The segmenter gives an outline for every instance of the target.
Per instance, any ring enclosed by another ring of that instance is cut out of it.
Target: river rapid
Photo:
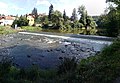
[[[13,65],[20,68],[28,68],[35,65],[41,68],[42,69],[46,69],[57,68],[57,67],[60,63],[63,58],[66,57],[70,58],[74,57],[79,60],[86,58],[90,56],[94,56],[95,54],[100,52],[102,49],[103,48],[111,44],[113,42],[103,41],[87,39],[76,38],[72,37],[66,38],[64,36],[59,37],[54,37],[50,36],[47,34],[48,36],[43,35],[27,34],[20,33],[16,33],[16,34],[5,35],[0,36],[0,61],[1,61],[7,58],[11,60]],[[63,37],[65,38],[61,38]]]

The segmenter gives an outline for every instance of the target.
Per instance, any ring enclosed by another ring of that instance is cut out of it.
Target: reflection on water
[[[58,33],[62,33],[66,34],[70,33],[71,34],[97,34],[95,33],[96,29],[94,29],[87,31],[84,29],[78,28],[74,28],[76,29],[43,29],[42,32],[47,32]]]
[[[84,34],[85,32],[81,30],[77,29],[79,30],[64,30],[52,29],[43,29],[42,32],[48,32],[57,33],[61,33],[65,34],[69,33],[74,34]]]

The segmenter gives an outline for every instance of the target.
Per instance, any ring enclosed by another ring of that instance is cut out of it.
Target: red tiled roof
[[[10,16],[5,16],[5,19],[8,20],[14,20],[14,18]]]
[[[0,16],[0,20],[5,19],[5,17],[4,16]]]
[[[35,16],[31,14],[26,15],[28,16],[32,16],[31,17],[35,18]]]

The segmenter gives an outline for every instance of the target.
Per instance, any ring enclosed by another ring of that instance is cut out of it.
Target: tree
[[[107,4],[109,2],[111,2],[117,5],[117,9],[119,9],[120,11],[120,0],[106,0]]]
[[[85,10],[85,6],[82,5],[78,7],[78,13],[79,15],[83,14]]]
[[[32,11],[32,15],[36,16],[35,17],[35,19],[36,19],[38,15],[37,10],[37,8],[34,8]]]
[[[1,16],[5,16],[3,13]]]
[[[49,8],[49,12],[48,19],[51,20],[51,16],[53,12],[53,5],[51,4]]]
[[[64,9],[63,16],[64,21],[67,21],[66,11]]]
[[[19,27],[24,26],[28,26],[29,21],[28,21],[26,17],[21,15],[19,19],[15,19],[12,25],[13,28],[17,23],[18,28]]]
[[[107,11],[108,12],[100,16],[100,19],[98,21],[99,27],[101,27],[106,30],[103,31],[105,35],[115,37],[119,35],[120,31],[120,10],[119,5],[120,7],[120,0],[118,3],[118,0],[106,0],[107,4],[108,3],[110,2],[109,7],[106,9]],[[116,4],[116,6],[113,6],[113,4]]]
[[[71,20],[72,21],[76,21],[77,19],[77,15],[76,8],[74,8],[72,13]]]
[[[61,22],[63,18],[62,17],[62,13],[59,11],[58,10],[54,11],[51,15],[51,21],[55,28],[59,28],[60,26],[60,20]]]
[[[114,10],[110,10],[110,12],[106,15],[105,22],[103,25],[105,25],[106,30],[106,34],[107,36],[111,36],[115,37],[119,35],[120,25],[120,14],[116,11],[118,10],[112,9]]]
[[[78,10],[79,16],[80,14],[80,18],[79,22],[82,23],[85,28],[85,33],[87,34],[91,34],[92,32],[92,34],[96,33],[96,24],[92,17],[90,15],[89,17],[85,8],[85,6],[81,5],[83,6],[79,6]]]
[[[79,6],[78,11],[78,12],[80,16],[80,21],[79,19],[80,23],[82,23],[85,27],[87,23],[87,21],[86,23],[87,17],[87,11],[85,10],[85,6],[81,5],[83,6]]]
[[[39,23],[44,24],[48,23],[48,16],[44,15],[46,16],[39,17],[36,19],[36,23],[41,24]]]

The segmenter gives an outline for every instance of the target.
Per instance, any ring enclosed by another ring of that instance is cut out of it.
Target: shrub
[[[113,83],[114,80],[120,76],[120,61],[119,63],[120,57],[120,40],[115,41],[112,45],[111,45],[107,47],[98,55],[91,57],[90,57],[87,59],[82,60],[79,64],[78,68],[78,72],[81,77],[82,75],[82,80],[87,83]]]

